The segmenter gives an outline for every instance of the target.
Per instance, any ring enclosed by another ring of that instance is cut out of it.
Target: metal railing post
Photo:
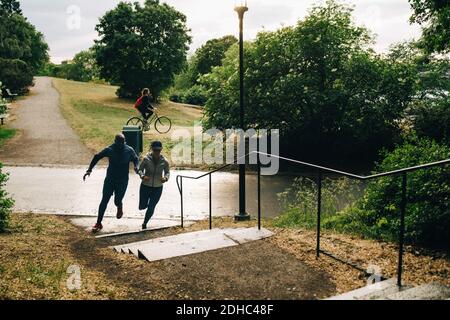
[[[209,177],[209,228],[211,231],[212,227],[212,174],[210,174]]]
[[[405,222],[405,217],[407,198],[406,200],[407,186],[407,173],[403,171],[402,178],[402,188],[401,209],[399,237],[399,252],[398,261],[397,280],[397,284],[399,287],[402,286],[402,268],[403,260],[404,244]]]
[[[316,244],[316,258],[319,258],[320,252],[320,241],[321,221],[321,213],[322,183],[322,171],[319,171],[317,185],[318,189],[317,190],[317,226],[316,237],[317,235]]]
[[[183,177],[180,177],[180,185],[181,201],[181,227],[184,228],[184,216],[183,199]]]
[[[257,181],[257,192],[258,210],[258,230],[261,230],[261,181],[260,183],[261,177],[261,166],[258,160]]]

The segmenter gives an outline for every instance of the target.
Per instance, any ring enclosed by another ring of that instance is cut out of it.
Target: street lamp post
[[[244,124],[244,114],[245,116],[244,107],[244,51],[243,28],[243,23],[244,15],[248,10],[247,3],[246,1],[245,5],[237,6],[236,5],[235,10],[238,14],[239,20],[239,58],[240,64],[239,68],[240,74],[240,128],[245,131]],[[235,221],[243,221],[250,220],[250,215],[246,211],[246,189],[245,182],[246,164],[239,164],[239,213],[235,217]],[[241,139],[240,143],[244,143],[245,147],[245,135],[242,135],[243,141]]]

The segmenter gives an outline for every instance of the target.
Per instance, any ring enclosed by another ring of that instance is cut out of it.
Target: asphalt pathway
[[[0,152],[0,162],[6,165],[40,165],[44,164],[85,165],[89,162],[92,156],[92,152],[83,145],[77,135],[69,125],[60,112],[59,101],[59,94],[52,84],[51,78],[45,77],[35,77],[35,87],[32,87],[30,95],[24,99],[14,103],[12,115],[16,120],[12,121],[10,125],[13,128],[18,129],[17,137],[11,140]]]

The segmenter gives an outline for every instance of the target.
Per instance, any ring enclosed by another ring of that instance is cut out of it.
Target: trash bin
[[[124,126],[123,129],[122,133],[124,134],[126,142],[129,146],[133,148],[138,155],[142,153],[143,151],[143,133],[140,126]]]

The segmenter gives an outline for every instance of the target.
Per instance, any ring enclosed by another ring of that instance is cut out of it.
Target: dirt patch
[[[120,241],[96,239],[68,223],[65,218],[52,216],[13,214],[14,232],[0,236],[1,261],[0,298],[15,299],[39,299],[43,298],[58,299],[317,299],[332,295],[335,290],[327,274],[307,266],[293,255],[267,241],[259,241],[240,246],[149,263],[129,255],[115,253],[108,245],[115,242],[128,242],[133,239],[121,237]],[[72,264],[79,265],[81,269],[82,290],[71,292],[65,286],[68,277],[66,273],[67,267]],[[204,228],[203,222],[186,230],[176,228],[147,234],[147,237],[155,237]]]
[[[342,293],[365,286],[368,282],[363,273],[355,269],[322,254],[319,259],[315,259],[316,233],[308,230],[275,229],[276,235],[268,240],[279,247],[291,253],[311,267],[315,267],[329,274],[338,292]],[[366,269],[371,265],[376,266],[385,278],[397,277],[398,248],[395,244],[362,239],[351,236],[324,232],[321,241],[321,249],[331,253],[341,259],[352,262]],[[437,282],[450,286],[450,260],[447,253],[432,251],[406,246],[403,261],[403,284],[418,285],[433,282]]]
[[[211,251],[193,255],[152,262],[147,262],[136,259],[133,255],[116,254],[108,246],[203,229],[207,226],[206,222],[202,222],[185,229],[175,228],[147,233],[143,236],[136,235],[106,239],[84,239],[72,242],[72,248],[89,268],[103,270],[114,283],[126,283],[134,289],[130,294],[130,298],[137,299],[317,299],[329,296],[335,292],[335,288],[331,283],[327,274],[306,265],[294,256],[266,240],[258,241],[239,246]],[[237,226],[226,218],[215,220],[216,226],[224,227]],[[104,249],[91,250],[96,245]]]

